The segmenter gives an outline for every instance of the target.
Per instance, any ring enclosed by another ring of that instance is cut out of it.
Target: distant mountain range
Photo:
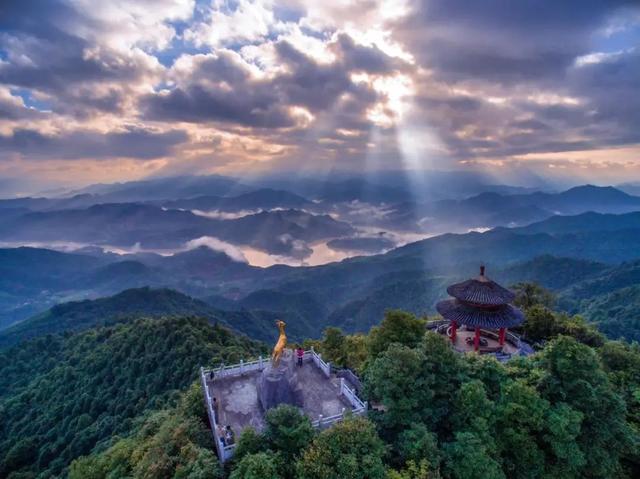
[[[491,186],[478,195],[463,198],[455,197],[456,188],[451,193],[452,199],[440,199],[424,202],[425,196],[417,187],[419,181],[391,175],[387,185],[376,184],[383,178],[342,178],[333,182],[321,182],[307,178],[299,180],[309,185],[303,195],[289,190],[264,187],[268,182],[244,184],[235,179],[223,177],[183,177],[87,187],[74,196],[62,198],[29,198],[0,200],[0,241],[11,243],[102,245],[149,250],[175,250],[200,237],[211,237],[237,246],[253,248],[267,254],[300,261],[313,255],[313,243],[324,242],[331,249],[351,255],[380,253],[405,242],[404,236],[421,234],[462,233],[501,226],[518,227],[541,221],[556,215],[574,215],[589,212],[617,214],[640,210],[640,198],[611,187],[581,186],[560,193],[532,192],[516,188]],[[274,184],[300,190],[300,184],[282,179]],[[474,178],[468,178],[468,192],[480,185]]]
[[[612,213],[618,214],[640,210],[640,197],[632,196],[612,187],[601,187],[585,185],[559,193],[546,193],[540,192],[506,195],[493,192],[487,192],[462,200],[444,200],[424,205],[414,205],[413,207],[422,217],[421,226],[427,230],[435,228],[439,231],[457,231],[483,227],[508,226],[520,226],[545,219],[555,215],[575,215],[587,212]],[[406,215],[406,208],[399,210],[401,215]]]
[[[446,284],[475,275],[479,264],[486,262],[490,275],[503,282],[536,281],[559,292],[565,308],[571,311],[592,311],[584,300],[640,283],[640,268],[630,268],[640,257],[640,214],[607,215],[586,213],[578,216],[559,216],[522,228],[499,228],[484,233],[448,234],[416,242],[381,255],[354,258],[317,267],[285,267],[256,268],[204,247],[166,257],[153,254],[114,255],[88,250],[82,255],[27,248],[0,250],[1,320],[5,326],[45,310],[57,302],[115,294],[124,289],[145,286],[172,288],[199,298],[215,311],[225,311],[240,315],[227,317],[224,322],[254,337],[263,338],[272,332],[268,320],[282,316],[291,322],[294,336],[316,336],[329,324],[343,327],[347,331],[364,331],[378,322],[387,308],[402,308],[419,314],[432,313],[435,302],[445,295]]]
[[[162,206],[171,209],[182,209],[208,211],[215,210],[227,212],[231,212],[261,210],[269,210],[278,208],[285,209],[303,209],[314,204],[307,199],[296,194],[281,190],[264,189],[254,191],[236,196],[229,197],[213,196],[200,196],[192,198],[174,200],[162,202]]]
[[[296,244],[297,240],[308,242],[349,235],[353,232],[351,225],[335,220],[327,215],[315,215],[297,210],[286,210],[264,211],[234,219],[219,219],[203,217],[188,211],[166,209],[146,204],[128,203],[94,205],[86,209],[63,210],[32,212],[6,219],[0,227],[0,240],[16,242],[70,242],[84,244],[130,247],[136,246],[148,249],[167,249],[184,247],[187,242],[202,237],[213,237],[237,245],[252,246],[270,253],[301,257],[310,254],[304,243]]]

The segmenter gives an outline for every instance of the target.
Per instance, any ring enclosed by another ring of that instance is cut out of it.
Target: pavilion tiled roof
[[[464,302],[482,306],[496,306],[510,303],[516,298],[514,293],[491,280],[484,275],[484,267],[481,267],[481,273],[479,277],[449,286],[447,289],[448,294],[459,300]]]
[[[515,294],[491,280],[484,275],[484,266],[481,266],[479,277],[449,286],[446,291],[456,299],[449,299],[438,302],[436,306],[437,311],[447,320],[454,321],[459,325],[464,325],[475,328],[497,329],[502,328],[511,328],[520,324],[524,321],[524,315],[521,310],[509,304],[515,299]]]
[[[492,308],[478,308],[464,303],[456,299],[449,299],[438,302],[436,306],[437,311],[446,319],[453,321],[460,325],[464,325],[475,328],[477,327],[490,329],[511,328],[520,324],[524,321],[524,315],[521,310],[509,304],[502,305]]]

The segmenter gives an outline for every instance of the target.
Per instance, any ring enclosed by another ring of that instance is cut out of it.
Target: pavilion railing
[[[426,324],[427,329],[436,329],[439,333],[442,325],[450,325],[450,321],[448,320],[443,319],[441,320],[436,320],[430,321]]]
[[[448,331],[450,327],[450,322],[447,320],[440,321],[434,321],[428,324],[438,323],[434,327],[437,333],[442,334],[449,335]],[[521,338],[517,334],[507,331],[505,334],[505,340],[513,345],[518,349],[522,348],[521,347]],[[481,329],[481,334],[492,338],[499,341],[499,335],[494,332],[489,330]],[[457,348],[454,348],[459,351],[464,352],[465,350]]]

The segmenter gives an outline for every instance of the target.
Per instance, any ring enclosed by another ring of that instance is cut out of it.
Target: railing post
[[[342,417],[344,420],[345,414],[345,412],[346,410],[343,406],[342,411]]]
[[[244,362],[242,358],[240,361],[240,374],[243,375],[244,373]]]
[[[262,371],[263,367],[263,358],[261,354],[259,357],[259,367]]]
[[[343,395],[344,395],[344,378],[340,378],[340,394]]]
[[[319,429],[322,429],[323,416],[321,413],[319,416],[319,420],[318,425],[319,423]]]

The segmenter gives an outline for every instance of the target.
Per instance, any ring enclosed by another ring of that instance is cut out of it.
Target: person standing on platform
[[[235,435],[233,431],[232,430],[230,425],[226,425],[225,437],[225,441],[227,445],[231,445],[235,443]]]
[[[300,368],[303,364],[304,352],[303,347],[299,346],[296,351],[297,357],[297,363]]]

